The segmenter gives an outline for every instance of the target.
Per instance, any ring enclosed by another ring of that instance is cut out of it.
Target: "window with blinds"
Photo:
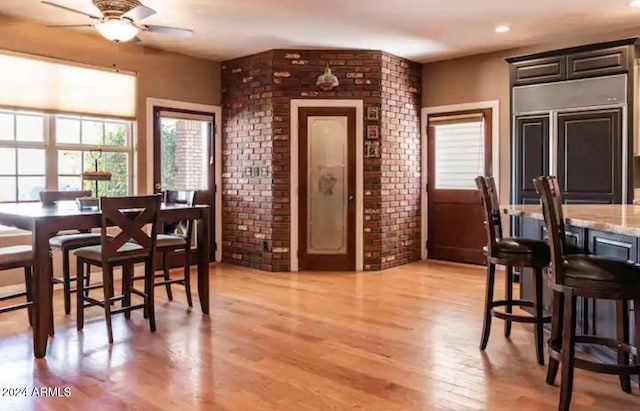
[[[82,66],[55,60],[12,53],[0,50],[0,106],[33,110],[50,111],[127,118],[134,118],[136,114],[136,77],[130,74],[103,69]]]
[[[476,190],[475,178],[480,175],[484,175],[485,153],[484,141],[485,137],[485,128],[483,116],[479,115],[470,117],[454,118],[438,118],[428,122],[435,130],[435,189],[466,190]]]

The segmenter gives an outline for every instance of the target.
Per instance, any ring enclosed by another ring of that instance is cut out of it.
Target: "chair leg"
[[[169,251],[161,252],[162,256],[162,263],[164,275],[164,280],[169,282],[170,278],[170,274],[168,260],[168,255]],[[171,284],[167,283],[165,286],[168,300],[173,302],[173,297],[172,293]]]
[[[513,299],[513,268],[510,266],[508,266],[506,271],[505,284],[505,300],[510,303]],[[504,329],[504,333],[505,337],[509,338],[511,333],[512,320],[505,320]],[[505,308],[505,313],[512,313],[512,305],[508,304]]]
[[[70,267],[69,260],[70,254],[69,250],[62,249],[62,260],[63,282],[64,304],[65,315],[69,315],[71,311],[71,290]]]
[[[26,301],[32,304],[33,300],[33,295],[32,272],[32,266],[24,266],[24,274],[26,293]],[[34,317],[33,312],[33,308],[30,304],[27,309],[28,313],[28,317],[29,325],[33,327]]]
[[[571,401],[574,371],[575,338],[576,328],[576,297],[570,289],[565,292],[566,300],[564,306],[564,320],[563,331],[562,354],[562,369],[561,378],[559,411],[569,411]]]
[[[582,332],[585,336],[589,334],[589,298],[585,297],[581,297],[582,309]]]
[[[190,250],[185,248],[184,273],[185,290],[188,306],[193,307],[191,291],[190,276]]]
[[[543,339],[544,335],[543,322],[543,308],[544,304],[543,299],[543,268],[536,268],[534,281],[535,295],[535,312],[536,320],[534,332],[535,336],[536,353],[538,364],[544,366],[544,352]]]
[[[91,284],[91,266],[92,265],[88,264],[86,266],[86,283],[86,287],[89,287]],[[87,297],[89,296],[90,290],[89,288],[85,288],[85,292]]]
[[[77,330],[80,331],[83,329],[84,319],[84,303],[85,293],[84,288],[85,284],[83,276],[84,266],[83,268],[84,262],[79,258],[77,258],[76,274],[77,282],[76,303],[77,325]]]
[[[484,319],[483,328],[480,346],[480,350],[483,351],[485,350],[487,345],[490,333],[492,318],[491,312],[493,300],[495,276],[495,264],[488,263],[487,269],[486,290],[485,300]]]
[[[54,294],[53,293],[54,289],[53,276],[53,261],[51,252],[49,249],[49,277],[52,279],[49,283],[50,290],[50,294],[52,297],[49,303],[50,307],[49,313],[50,311],[49,322],[49,337],[53,337],[55,333],[54,316],[53,298]]]
[[[624,300],[618,300],[616,303],[616,338],[618,342],[629,343],[629,334],[628,301]],[[629,374],[624,375],[620,374],[619,377],[621,387],[624,392],[631,393],[631,382]],[[618,349],[618,364],[623,365],[629,365],[629,353],[621,349]]]
[[[122,285],[122,293],[124,297],[122,301],[122,307],[127,307],[131,306],[131,291],[132,264],[125,264],[122,268],[123,272]],[[125,318],[128,320],[131,316],[131,310],[126,310],[124,313]]]
[[[113,267],[108,264],[103,264],[103,279],[104,301],[105,317],[107,329],[109,344],[113,344],[113,336],[111,316],[111,306],[113,294]]]
[[[149,319],[150,329],[154,333],[156,330],[155,316],[154,299],[154,273],[153,260],[145,262],[145,281],[147,290],[145,302]]]
[[[558,352],[562,345],[563,323],[564,297],[563,292],[553,291],[552,315],[551,336],[548,342],[550,352],[552,349]],[[549,385],[554,385],[559,367],[559,361],[551,357],[551,354],[549,357],[549,364],[547,372],[546,383]]]
[[[635,358],[636,365],[640,365],[640,299],[634,299],[634,311],[635,333],[635,345],[638,352]],[[640,374],[638,377],[640,378]]]

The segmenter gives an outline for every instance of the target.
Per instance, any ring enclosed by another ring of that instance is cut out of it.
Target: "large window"
[[[111,181],[98,183],[98,196],[123,196],[131,193],[132,131],[132,123],[126,120],[9,110],[0,109],[0,202],[27,201],[37,201],[41,190],[70,190],[89,189],[95,193],[95,181],[83,181],[82,175],[85,170],[106,170],[112,173]]]

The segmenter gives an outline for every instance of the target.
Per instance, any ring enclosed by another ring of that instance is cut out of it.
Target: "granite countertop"
[[[609,205],[595,204],[593,205],[564,205],[563,208],[564,217],[567,225],[618,234],[640,237],[640,205]],[[539,205],[501,205],[501,210],[506,214],[510,215],[528,217],[542,220],[543,216]]]

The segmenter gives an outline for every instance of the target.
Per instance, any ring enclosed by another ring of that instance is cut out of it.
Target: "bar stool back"
[[[630,374],[640,374],[640,363],[638,347],[629,346],[629,335],[628,302],[633,299],[635,310],[634,314],[635,320],[636,344],[640,344],[640,266],[630,262],[595,256],[580,254],[567,255],[566,248],[564,221],[561,192],[555,176],[534,178],[534,184],[541,199],[544,217],[551,248],[551,269],[554,281],[553,296],[552,333],[549,342],[549,366],[547,376],[547,383],[553,386],[560,361],[562,362],[561,390],[559,410],[569,410],[572,392],[574,368],[579,368],[599,373],[619,375],[621,387],[626,392],[631,392]],[[617,339],[588,335],[576,335],[576,307],[577,297],[608,299],[616,301]],[[575,343],[603,345],[618,350],[618,364],[605,364],[575,357]],[[637,364],[629,364],[629,354],[634,354]]]
[[[487,281],[483,331],[479,350],[485,350],[489,339],[492,317],[505,320],[504,337],[510,336],[512,322],[532,323],[535,327],[536,352],[538,364],[544,365],[543,324],[551,321],[551,317],[543,314],[543,291],[542,286],[543,272],[549,263],[549,249],[546,243],[542,241],[519,238],[503,238],[502,226],[495,180],[491,177],[478,176],[476,180],[476,184],[482,196],[487,237],[487,245],[483,250],[487,260]],[[533,268],[534,276],[535,298],[533,302],[520,299],[513,299],[513,267],[524,267]],[[506,266],[505,300],[494,300],[495,269],[498,264]],[[513,306],[520,307],[530,307],[534,309],[534,315],[523,315],[513,314]],[[498,307],[504,307],[504,311],[497,311]]]

